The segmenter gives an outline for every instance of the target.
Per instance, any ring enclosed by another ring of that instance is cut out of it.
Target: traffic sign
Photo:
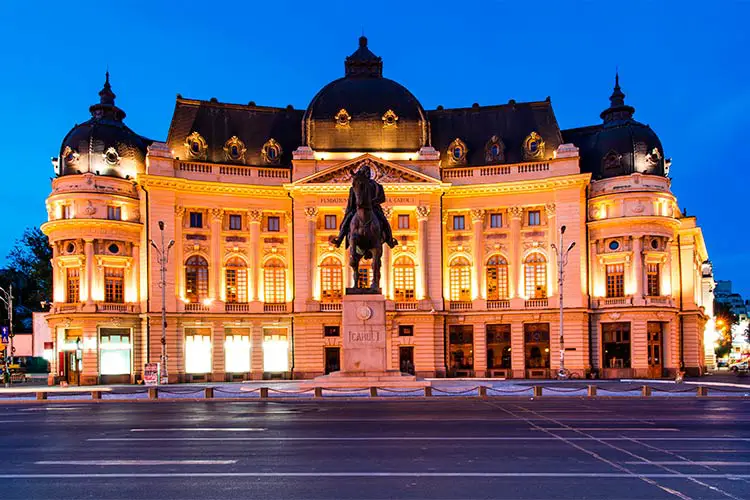
[[[10,340],[9,326],[0,326],[0,341],[4,344],[8,344]]]

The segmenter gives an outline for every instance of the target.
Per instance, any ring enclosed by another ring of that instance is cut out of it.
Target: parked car
[[[745,360],[738,361],[730,365],[730,370],[736,373],[745,372],[747,372],[749,368],[749,364],[747,359],[743,359]]]

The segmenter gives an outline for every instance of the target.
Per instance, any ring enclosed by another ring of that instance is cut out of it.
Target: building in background
[[[576,241],[564,271],[565,367],[578,375],[662,377],[683,368],[694,375],[704,372],[704,329],[707,318],[702,264],[709,258],[696,218],[681,213],[668,178],[670,163],[655,132],[635,119],[617,80],[608,105],[595,126],[564,130],[559,127],[549,100],[426,110],[409,90],[382,75],[383,64],[361,37],[358,49],[345,60],[345,74],[319,90],[305,110],[178,98],[166,141],[151,141],[128,129],[107,78],[88,121],[74,127],[62,141],[43,229],[54,249],[54,303],[47,317],[54,344],[52,383],[65,379],[84,383],[137,381],[146,362],[159,362],[162,307],[158,257],[149,240],[161,241],[159,222],[164,222],[164,240],[175,240],[166,277],[167,345],[170,381],[229,380],[270,377],[312,377],[341,367],[341,297],[354,278],[366,283],[372,278],[367,260],[355,273],[347,267],[344,252],[327,243],[341,222],[353,171],[368,163],[387,193],[384,208],[400,245],[385,252],[381,286],[387,298],[389,365],[425,376],[499,376],[519,378],[553,376],[559,365],[558,265],[553,248],[564,224],[566,242]]]

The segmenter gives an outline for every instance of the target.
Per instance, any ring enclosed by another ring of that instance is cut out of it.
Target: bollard
[[[697,394],[695,394],[699,397],[704,397],[708,396],[709,389],[707,388],[709,387],[700,386],[698,387],[697,388]]]
[[[370,387],[369,390],[370,397],[377,397],[378,395],[377,391],[377,387]]]
[[[314,397],[317,398],[322,398],[322,388],[320,387],[315,387],[314,390]]]
[[[588,385],[587,388],[587,393],[588,397],[593,397],[597,396],[597,387],[594,385]]]
[[[533,397],[541,397],[542,395],[542,386],[533,386]]]
[[[641,393],[642,397],[647,397],[651,396],[652,390],[650,386],[644,385],[641,389]]]
[[[158,399],[158,389],[155,387],[149,387],[148,390],[148,397],[150,400],[154,400]]]
[[[204,390],[204,398],[207,399],[213,399],[214,397],[214,388],[212,387],[205,387]]]
[[[432,388],[429,386],[425,386],[424,389],[424,396],[427,397],[431,397],[432,395]]]
[[[260,399],[268,399],[268,388],[266,387],[261,387],[259,391],[260,397]]]
[[[36,399],[39,400],[47,400],[47,392],[37,392],[36,395]]]
[[[101,391],[91,391],[91,394],[92,400],[99,400],[102,398],[102,394]]]
[[[478,396],[482,398],[486,398],[487,396],[487,387],[485,386],[479,386],[478,389]]]

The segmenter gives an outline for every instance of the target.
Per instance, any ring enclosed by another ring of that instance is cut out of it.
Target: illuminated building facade
[[[564,293],[565,367],[579,375],[665,377],[683,367],[694,374],[704,370],[702,264],[708,258],[697,219],[682,214],[670,189],[669,164],[656,133],[636,120],[617,83],[598,125],[561,131],[549,101],[427,110],[406,88],[382,76],[382,61],[369,50],[364,36],[357,50],[345,60],[345,76],[326,85],[303,110],[177,98],[166,142],[148,141],[126,127],[107,78],[90,120],[74,128],[63,141],[47,206],[49,219],[42,227],[54,249],[54,303],[47,317],[55,342],[53,378],[88,383],[139,380],[145,362],[158,362],[161,350],[161,297],[158,255],[149,241],[161,242],[160,221],[164,221],[164,240],[173,240],[166,279],[167,349],[171,381],[259,379],[265,377],[309,378],[341,367],[341,297],[354,278],[343,252],[327,243],[340,224],[353,171],[368,162],[388,195],[384,208],[400,245],[385,250],[381,287],[387,298],[390,368],[428,376],[552,377],[559,366],[558,265],[552,246],[564,224],[566,242],[576,241],[565,268]],[[357,279],[370,279],[368,263],[364,260]]]

